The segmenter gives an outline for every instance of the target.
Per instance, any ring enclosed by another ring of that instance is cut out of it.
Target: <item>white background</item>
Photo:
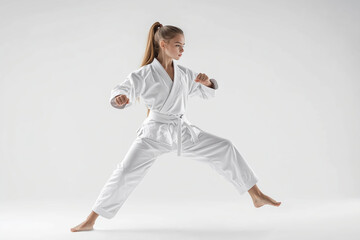
[[[136,136],[135,132],[145,118],[147,110],[142,102],[124,110],[115,109],[109,104],[110,90],[124,80],[127,74],[139,68],[144,54],[149,28],[155,22],[180,27],[185,33],[185,51],[178,63],[216,79],[220,85],[215,98],[210,100],[192,98],[186,115],[192,123],[209,132],[231,140],[259,177],[258,187],[265,193],[277,200],[285,202],[287,198],[338,198],[359,197],[360,118],[359,47],[360,27],[359,1],[144,1],[0,1],[0,198],[2,202],[21,200],[86,200],[89,210],[109,176],[124,156]],[[237,201],[242,198],[232,185],[210,168],[191,159],[176,156],[176,152],[160,156],[128,200],[151,201],[193,200],[202,201],[210,200]]]

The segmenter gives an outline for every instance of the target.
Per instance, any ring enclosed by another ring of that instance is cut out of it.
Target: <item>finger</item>
[[[117,99],[118,104],[121,106],[123,105],[124,101],[123,99],[123,95],[120,95]]]
[[[120,105],[120,99],[121,98],[117,97],[115,99],[116,104],[119,105]]]
[[[197,82],[199,82],[201,74],[200,72],[196,77],[195,80]]]
[[[129,98],[128,100],[127,96],[124,95],[122,99],[122,105],[124,105],[128,103],[129,103]]]

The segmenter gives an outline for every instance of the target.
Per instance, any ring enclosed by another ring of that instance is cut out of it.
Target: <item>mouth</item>
[[[180,56],[182,56],[182,54],[177,55]]]

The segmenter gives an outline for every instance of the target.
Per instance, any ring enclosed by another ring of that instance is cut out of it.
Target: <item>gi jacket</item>
[[[197,136],[202,130],[198,127],[190,123],[185,116],[186,108],[189,96],[198,96],[204,99],[215,98],[215,89],[218,89],[218,82],[214,79],[209,79],[214,85],[213,89],[195,81],[198,73],[178,64],[173,59],[174,73],[174,82],[170,77],[164,68],[155,57],[152,63],[145,65],[129,74],[123,82],[115,86],[111,91],[110,102],[113,107],[120,109],[128,108],[133,104],[137,97],[140,97],[151,112],[172,116],[183,116],[183,120],[188,124],[181,126],[181,133],[190,135],[190,131]],[[175,131],[180,122],[176,121],[166,123],[157,121],[148,117],[137,130],[137,136],[141,138],[148,138],[159,143],[171,145],[178,140],[178,132]],[[121,107],[117,106],[115,102],[115,97],[121,94],[126,95],[129,99],[129,103]],[[189,127],[193,130],[192,132]]]

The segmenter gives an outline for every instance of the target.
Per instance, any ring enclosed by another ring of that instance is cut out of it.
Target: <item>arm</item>
[[[190,97],[194,96],[198,96],[204,99],[208,99],[214,97],[215,97],[215,90],[218,89],[218,84],[216,80],[212,78],[211,77],[210,82],[213,84],[210,86],[205,86],[205,85],[195,81],[195,80],[198,75],[198,73],[188,69],[189,81],[190,79],[189,88],[189,95]]]
[[[136,98],[140,96],[144,85],[145,79],[142,75],[140,71],[135,71],[131,73],[130,73],[123,82],[115,86],[111,91],[110,100],[110,104],[114,107],[118,109],[123,109],[132,106],[132,104],[136,99]],[[121,95],[121,94],[126,95],[129,100],[129,103],[124,105],[120,107],[116,104],[115,99],[116,96]]]

